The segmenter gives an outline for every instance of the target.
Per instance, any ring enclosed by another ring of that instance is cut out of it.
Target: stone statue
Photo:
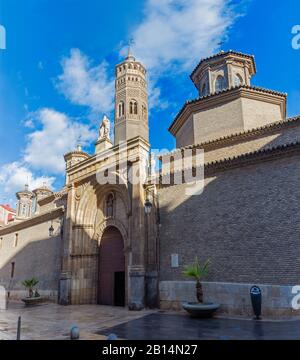
[[[99,131],[99,140],[104,139],[106,139],[110,140],[110,120],[105,116],[104,115]]]

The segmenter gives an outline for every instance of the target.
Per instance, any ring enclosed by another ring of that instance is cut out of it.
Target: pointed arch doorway
[[[103,233],[100,243],[99,251],[98,296],[98,304],[120,306],[125,306],[125,267],[124,244],[123,238],[120,232],[116,227],[110,226]]]

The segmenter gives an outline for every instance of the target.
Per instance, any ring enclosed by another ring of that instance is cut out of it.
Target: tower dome
[[[19,220],[29,218],[32,214],[32,205],[34,196],[34,192],[29,191],[29,187],[28,184],[25,184],[24,190],[22,190],[16,193],[17,199],[17,208],[16,219]]]

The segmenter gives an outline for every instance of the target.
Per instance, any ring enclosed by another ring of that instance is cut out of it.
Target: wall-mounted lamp
[[[145,208],[145,214],[150,214],[152,209],[152,204],[149,199],[146,199],[144,206]]]

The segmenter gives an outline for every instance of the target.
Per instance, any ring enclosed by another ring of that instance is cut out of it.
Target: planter
[[[211,303],[199,303],[193,302],[195,303],[188,302],[186,302],[182,304],[183,309],[185,309],[192,317],[199,318],[211,318],[214,314],[219,308],[220,306],[219,304]]]
[[[22,300],[25,304],[25,306],[32,306],[42,303],[46,301],[46,298],[41,296],[37,297],[28,298],[30,297],[24,298]]]

